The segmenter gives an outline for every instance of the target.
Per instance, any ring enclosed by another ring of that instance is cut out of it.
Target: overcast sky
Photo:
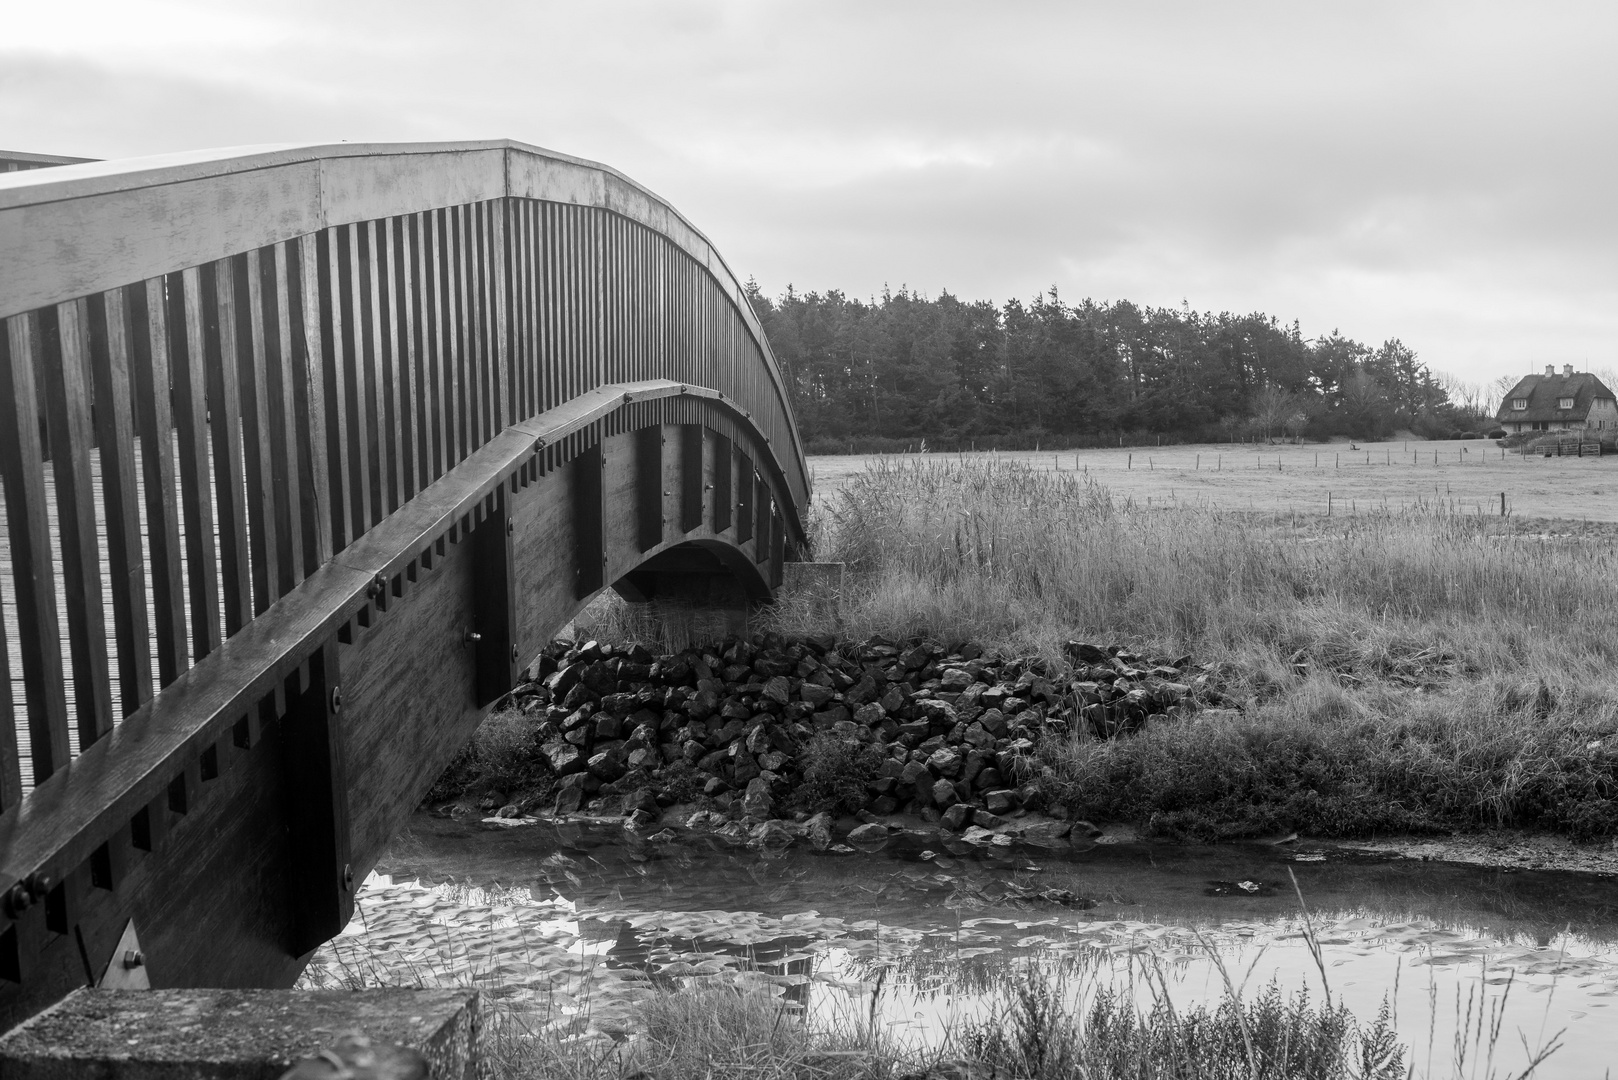
[[[1481,380],[1547,363],[1618,366],[1618,4],[1217,2],[1019,3],[552,2],[280,0],[276,3],[0,0],[0,148],[108,157],[250,143],[509,137],[607,162],[668,198],[712,238],[740,276],[754,275],[767,291],[840,289],[866,297],[887,285],[1000,301],[1057,286],[1063,296],[1273,314],[1314,336],[1336,329],[1372,344],[1399,336],[1434,368]]]

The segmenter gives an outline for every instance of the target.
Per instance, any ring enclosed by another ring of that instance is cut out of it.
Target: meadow
[[[1123,738],[1048,740],[1041,750],[1049,796],[1086,817],[1135,823],[1150,835],[1204,839],[1300,832],[1341,838],[1524,826],[1585,838],[1618,837],[1618,536],[1607,526],[1618,500],[1595,496],[1618,476],[1618,460],[1506,458],[1504,464],[1438,466],[1439,493],[1419,495],[1432,467],[1374,464],[1350,471],[1368,497],[1330,515],[1309,500],[1327,479],[1302,467],[1217,471],[1190,488],[1186,470],[1118,468],[1117,451],[1061,454],[1057,471],[1050,455],[923,455],[869,460],[850,470],[838,459],[817,459],[816,557],[848,563],[850,578],[835,627],[821,610],[787,596],[772,615],[782,630],[899,638],[919,634],[1043,655],[1060,667],[1062,643],[1073,638],[1196,657],[1237,710],[1180,716]],[[1540,482],[1506,517],[1469,502],[1461,481],[1476,472],[1479,491],[1498,487],[1504,474]],[[1522,522],[1523,501],[1564,520]],[[1409,499],[1398,499],[1399,478],[1409,478]],[[1308,446],[1281,452],[1313,457]]]
[[[1499,516],[1502,492],[1508,515],[1519,519],[1558,519],[1565,525],[1618,522],[1618,457],[1545,459],[1505,450],[1486,440],[1395,440],[1390,442],[1284,445],[1210,444],[1035,452],[1021,451],[899,456],[892,460],[938,460],[1019,463],[1036,472],[1073,473],[1099,481],[1116,497],[1155,507],[1164,505],[1252,512],[1344,515],[1440,504],[1463,513]],[[828,501],[867,466],[868,456],[811,456],[817,500]]]

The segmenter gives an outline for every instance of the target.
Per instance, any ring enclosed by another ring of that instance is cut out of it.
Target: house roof
[[[1503,399],[1495,420],[1502,422],[1575,421],[1586,419],[1595,398],[1613,399],[1614,393],[1591,373],[1576,373],[1571,375],[1529,375],[1520,380]],[[1527,397],[1529,404],[1526,410],[1512,409],[1513,400]],[[1558,408],[1560,399],[1573,397],[1573,409]]]

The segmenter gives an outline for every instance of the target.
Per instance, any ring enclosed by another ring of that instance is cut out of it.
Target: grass
[[[1512,520],[1465,514],[1442,502],[1349,517],[1281,517],[1190,507],[1144,508],[1079,475],[1035,471],[1014,461],[880,460],[848,480],[823,513],[821,558],[845,561],[852,574],[840,611],[842,636],[923,634],[1041,655],[1060,666],[1063,640],[1121,642],[1214,665],[1213,679],[1240,713],[1163,722],[1124,738],[1046,740],[1047,795],[1086,816],[1135,821],[1157,835],[1209,839],[1297,829],[1328,837],[1515,826],[1554,830],[1579,838],[1618,836],[1618,554],[1612,537],[1545,539],[1515,532]],[[786,597],[771,617],[786,632],[831,632],[813,606]]]

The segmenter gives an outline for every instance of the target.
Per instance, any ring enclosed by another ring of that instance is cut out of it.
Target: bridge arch
[[[272,147],[74,165],[0,177],[0,484],[4,496],[0,707],[0,1012],[15,1018],[104,973],[121,934],[136,928],[153,985],[281,985],[349,918],[355,885],[457,746],[554,632],[605,586],[635,598],[768,595],[804,550],[809,478],[780,373],[739,282],[704,237],[664,201],[606,166],[503,140],[435,145]]]

